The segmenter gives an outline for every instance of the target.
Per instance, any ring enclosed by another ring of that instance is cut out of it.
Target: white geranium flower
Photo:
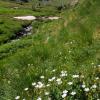
[[[89,92],[89,88],[85,88],[84,90],[85,92]]]
[[[64,93],[63,95],[62,93],[62,98],[64,98],[68,95]]]
[[[57,78],[55,77],[51,77],[53,78],[47,80],[50,82],[51,82],[55,80]]]
[[[61,71],[61,75],[60,76],[62,77],[67,76],[67,71]]]
[[[49,84],[45,85],[48,87],[51,85]]]
[[[57,83],[58,85],[62,84],[62,81],[58,81]]]
[[[50,82],[54,81],[52,79],[48,79],[49,83]]]
[[[52,77],[52,80],[55,80],[56,78],[57,77]]]
[[[71,77],[75,78],[79,78],[79,75],[74,75]]]
[[[42,79],[44,79],[44,76],[39,77]]]
[[[15,99],[16,100],[20,99],[20,96],[16,96]]]
[[[57,71],[55,70],[55,69],[51,71],[53,72]]]
[[[56,81],[58,85],[62,84],[62,82],[61,78],[58,78]]]
[[[32,86],[35,86],[36,85],[35,81],[33,84],[32,82]]]
[[[73,95],[73,97],[76,93],[74,90],[72,93],[71,91],[71,95]]]
[[[97,66],[100,67],[100,65]]]
[[[63,94],[67,94],[68,92],[69,91],[65,90],[64,89]]]
[[[34,87],[38,88],[42,88],[45,87],[43,83],[42,82],[38,82],[38,84]]]
[[[94,78],[97,80],[100,78],[98,77]]]
[[[39,88],[39,87],[38,83],[35,87],[35,88]]]
[[[49,92],[45,92],[46,97],[48,94],[49,96]]]
[[[38,97],[37,100],[42,100],[42,98],[40,97]]]
[[[67,73],[67,71],[61,71],[61,73]]]
[[[69,82],[66,84],[71,85],[73,84],[73,82]]]
[[[29,89],[27,88],[23,89],[26,91]]]
[[[87,86],[84,84],[83,83],[82,88],[85,88]]]
[[[67,75],[67,73],[63,73],[59,76],[62,77],[68,76]]]
[[[95,89],[96,87],[97,89],[97,85],[94,84],[94,86],[93,84],[91,88]]]
[[[57,82],[61,81],[61,78],[59,78],[56,80]]]

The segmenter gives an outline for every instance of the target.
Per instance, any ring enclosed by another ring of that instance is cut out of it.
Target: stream
[[[14,39],[11,39],[12,42],[20,39],[21,37],[31,35],[32,34],[33,26],[32,28],[32,23],[28,25],[23,27],[19,32],[15,33],[15,37],[12,38]],[[61,17],[46,17],[48,16],[44,17],[40,17],[28,16],[23,16],[19,17],[14,17],[15,19],[20,20],[31,20],[33,22],[34,21],[38,21],[36,22],[43,20],[41,21],[46,20],[56,20],[60,18]]]

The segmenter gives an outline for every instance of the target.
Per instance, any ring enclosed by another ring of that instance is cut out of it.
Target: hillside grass
[[[44,100],[49,100],[47,99],[51,98],[51,100],[63,100],[63,91],[66,90],[68,91],[67,96],[64,97],[64,100],[72,100],[76,99],[81,100],[95,100],[99,99],[99,88],[100,60],[100,41],[99,37],[94,36],[98,34],[99,34],[98,27],[100,27],[99,8],[100,1],[99,0],[93,1],[95,0],[84,0],[77,6],[67,11],[67,14],[65,10],[58,16],[61,16],[61,19],[53,21],[49,21],[41,23],[37,23],[35,27],[34,25],[32,26],[37,28],[36,29],[35,34],[30,35],[32,36],[25,37],[17,41],[11,43],[5,44],[0,46],[0,53],[1,57],[0,64],[0,99],[2,100],[6,100],[8,99],[13,100],[18,97],[20,96],[20,100],[26,99],[27,100],[36,100],[40,97]],[[31,83],[36,83],[36,85],[32,86],[34,85]],[[49,92],[48,96],[45,92]],[[72,94],[73,91],[76,94]],[[68,84],[69,82],[73,84]],[[85,85],[85,87],[81,86]],[[89,3],[90,7],[88,5]]]
[[[51,7],[41,8],[36,11],[33,11],[32,8],[32,3],[24,3],[21,5],[17,3],[11,2],[12,3],[0,1],[0,44],[2,44],[10,41],[11,39],[11,38],[15,37],[16,33],[20,31],[23,27],[24,26],[26,26],[32,23],[32,21],[23,21],[15,19],[12,17],[23,16],[31,16],[29,15],[33,16],[31,15],[36,16],[43,16],[56,15],[54,14],[58,11],[53,9],[55,8]],[[18,8],[15,8],[16,7]],[[46,10],[47,9],[49,10]]]

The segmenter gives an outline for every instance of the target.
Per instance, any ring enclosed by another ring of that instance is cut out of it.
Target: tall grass
[[[50,22],[41,22],[36,24],[36,34],[30,36],[14,43],[4,45],[0,48],[1,52],[1,54],[7,52],[9,53],[9,50],[13,50],[13,48],[18,49],[13,51],[15,52],[14,54],[12,51],[12,55],[9,54],[5,59],[0,60],[0,80],[1,78],[0,87],[0,98],[1,100],[10,99],[12,100],[18,98],[22,100],[23,99],[31,100],[32,99],[39,100],[40,97],[44,100],[49,100],[47,99],[56,100],[63,100],[61,99],[68,100],[78,99],[83,100],[95,100],[99,99],[99,75],[100,59],[99,54],[100,56],[100,44],[99,40],[95,40],[93,36],[94,31],[99,23],[99,18],[96,19],[98,23],[94,23],[95,15],[91,19],[91,11],[89,16],[87,13],[82,18],[83,15],[80,14],[80,12],[81,5],[78,5],[80,6],[70,10],[69,10],[67,14],[66,13],[66,12],[61,13],[61,15],[62,19]],[[95,28],[90,30],[90,29],[89,25]],[[24,48],[26,44],[27,46],[28,47]],[[92,5],[91,8],[95,6]],[[66,21],[67,19],[67,24],[65,23]],[[35,85],[32,83],[36,83]],[[49,92],[48,94],[45,92]],[[87,7],[86,9],[83,10],[87,10]]]

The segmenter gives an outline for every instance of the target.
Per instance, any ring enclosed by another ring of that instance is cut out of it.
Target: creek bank
[[[30,25],[25,26],[20,30],[18,31],[20,32],[15,33],[15,35],[11,40],[11,41],[15,41],[20,39],[21,37],[31,35],[32,33],[32,29],[34,31],[33,27],[34,28],[33,26],[32,28],[32,23],[28,24]],[[50,17],[46,16],[44,17],[38,16],[40,17],[30,16],[17,16],[19,17],[14,17],[14,19],[21,20],[29,20],[33,22],[36,21],[38,22],[42,20],[42,21],[47,20],[57,20],[61,17],[56,17],[48,16]]]
[[[23,27],[23,29],[16,33],[16,36],[15,36],[17,39],[23,36],[30,35],[31,35],[31,32],[33,28],[32,25],[27,25],[29,26]]]

